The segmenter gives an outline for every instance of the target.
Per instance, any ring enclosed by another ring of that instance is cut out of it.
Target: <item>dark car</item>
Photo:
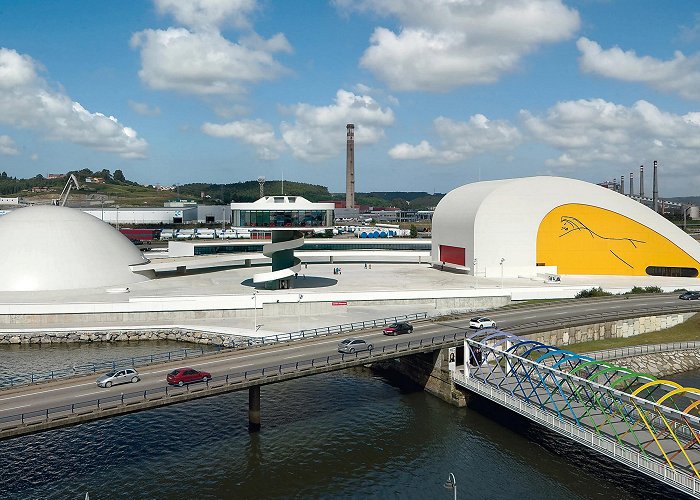
[[[700,298],[700,292],[698,291],[686,291],[679,296],[679,299],[684,300],[699,300]]]
[[[413,326],[406,322],[396,322],[398,323],[393,323],[389,325],[382,330],[385,335],[390,335],[394,336],[396,335],[412,333],[413,331]]]
[[[169,373],[166,378],[169,385],[174,385],[183,386],[183,385],[195,382],[206,382],[212,378],[210,373],[202,371],[195,370],[191,368],[178,368]]]

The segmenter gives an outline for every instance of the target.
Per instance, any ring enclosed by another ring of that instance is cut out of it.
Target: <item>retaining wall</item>
[[[666,315],[652,316],[612,321],[563,328],[522,336],[549,345],[559,347],[571,344],[607,339],[626,338],[644,333],[653,332],[672,327],[686,321],[696,313],[678,313]]]

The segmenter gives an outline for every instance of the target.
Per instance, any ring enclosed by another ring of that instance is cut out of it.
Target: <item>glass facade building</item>
[[[251,228],[255,227],[288,228],[307,228],[329,227],[333,225],[333,210],[234,210],[232,224],[236,227],[242,227]]]

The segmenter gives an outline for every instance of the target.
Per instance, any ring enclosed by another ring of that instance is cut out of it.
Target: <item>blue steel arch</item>
[[[524,339],[520,342],[515,344],[505,351],[505,352],[515,354],[521,356],[515,352],[518,348],[525,345],[534,344],[543,347],[547,347],[542,343],[537,341],[531,340],[526,340]]]
[[[571,361],[574,359],[585,362],[586,361],[591,361],[594,359],[593,358],[583,355],[572,353],[572,355],[567,358],[563,358],[563,359],[558,361],[551,366],[556,369],[560,364],[561,364],[567,361]]]

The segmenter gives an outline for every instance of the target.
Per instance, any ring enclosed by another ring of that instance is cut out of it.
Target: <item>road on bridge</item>
[[[379,329],[365,330],[346,335],[321,336],[297,341],[247,349],[232,350],[193,359],[191,363],[181,361],[159,364],[138,368],[141,379],[139,383],[102,388],[96,386],[94,375],[76,377],[0,391],[0,418],[21,413],[30,413],[39,410],[138,391],[146,391],[162,388],[167,384],[165,378],[174,368],[188,366],[209,372],[215,377],[273,366],[298,362],[314,358],[337,355],[337,344],[342,338],[351,336],[362,338],[373,345],[375,352],[384,347],[411,340],[429,339],[434,336],[456,333],[463,333],[469,329],[469,317],[437,321],[421,321],[414,323],[414,333],[397,337],[384,336]],[[590,300],[574,300],[546,303],[523,304],[483,313],[495,320],[503,330],[516,330],[520,334],[554,328],[575,318],[581,318],[580,324],[598,322],[597,315],[612,313],[621,317],[638,317],[646,311],[664,310],[669,313],[696,305],[669,295],[646,295]]]

